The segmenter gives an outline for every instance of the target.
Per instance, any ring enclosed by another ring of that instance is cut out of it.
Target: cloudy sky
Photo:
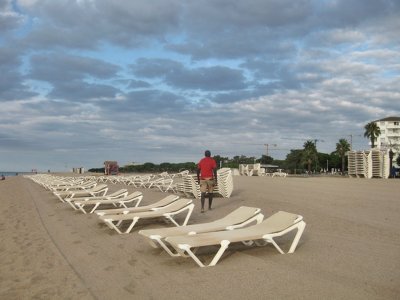
[[[206,148],[219,155],[231,157],[238,155],[261,157],[268,145],[268,155],[282,160],[290,150],[301,148],[307,139],[317,140],[318,151],[328,153],[334,151],[336,142],[341,138],[352,140],[354,149],[368,149],[368,141],[363,136],[365,123],[385,117],[400,116],[400,0],[199,0],[193,1],[171,0],[0,0],[0,171],[55,170],[62,171],[75,167],[101,167],[105,160],[116,160],[122,165],[134,162],[198,162]]]

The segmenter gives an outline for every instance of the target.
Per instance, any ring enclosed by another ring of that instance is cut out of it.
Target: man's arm
[[[217,183],[217,168],[215,168],[213,169],[214,179],[215,183]]]

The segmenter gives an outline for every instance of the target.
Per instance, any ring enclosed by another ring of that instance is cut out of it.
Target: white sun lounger
[[[105,184],[99,184],[94,187],[90,189],[78,190],[73,190],[58,192],[52,192],[63,202],[65,202],[65,198],[85,197],[87,196],[89,197],[94,196],[92,197],[99,196],[104,196],[107,192],[109,187]]]
[[[136,191],[131,194],[125,197],[112,199],[90,199],[86,201],[74,201],[74,205],[79,209],[86,214],[88,212],[83,208],[86,206],[93,206],[89,213],[93,213],[99,206],[104,205],[109,205],[111,204],[115,206],[119,206],[124,208],[128,208],[127,205],[129,203],[136,202],[134,207],[137,207],[140,203],[143,198],[143,194],[139,191]]]
[[[274,240],[275,237],[280,237],[293,230],[298,229],[288,253],[293,253],[297,246],[306,224],[303,220],[302,216],[281,211],[276,213],[259,224],[229,231],[223,231],[195,234],[197,235],[172,236],[165,239],[167,243],[171,246],[183,257],[191,257],[200,267],[211,266],[215,266],[225,251],[228,247],[230,243],[241,242],[249,246],[253,244],[260,245],[264,245],[271,242],[282,255],[284,253]],[[199,247],[218,245],[221,246],[214,257],[207,266],[194,254]]]
[[[97,184],[97,182],[93,181],[88,181],[84,182],[71,184],[64,184],[66,185],[61,184],[51,185],[47,188],[54,192],[68,191],[77,190],[83,190],[92,188],[96,186]]]
[[[117,191],[103,196],[98,196],[92,197],[92,196],[69,198],[65,198],[66,202],[70,204],[72,208],[76,210],[79,209],[76,205],[75,207],[75,202],[81,201],[82,202],[90,200],[107,200],[121,198],[125,197],[129,194],[128,193],[127,189],[121,189]]]
[[[155,210],[151,210],[132,213],[112,215],[107,215],[99,216],[99,219],[102,221],[112,229],[116,230],[120,234],[125,233],[129,233],[137,222],[141,219],[156,218],[163,217],[170,221],[177,226],[182,226],[186,225],[190,217],[193,210],[194,206],[191,199],[179,199],[168,205]],[[185,211],[187,211],[187,214],[182,224],[179,224],[173,217]],[[123,233],[119,228],[123,221],[130,221],[130,224],[127,229]]]
[[[164,207],[171,204],[179,199],[179,195],[167,195],[169,196],[163,198],[160,200],[149,205],[144,206],[121,208],[112,209],[100,210],[95,211],[96,214],[100,216],[107,215],[125,214],[130,213],[143,211],[156,210]]]
[[[138,232],[147,238],[152,246],[156,248],[161,247],[169,254],[172,256],[179,256],[180,254],[172,250],[165,241],[166,237],[185,235],[190,235],[208,232],[230,230],[246,226],[254,222],[260,223],[263,219],[263,216],[260,212],[259,208],[242,206],[220,219],[207,223],[189,225],[185,226],[153,229],[142,230]]]

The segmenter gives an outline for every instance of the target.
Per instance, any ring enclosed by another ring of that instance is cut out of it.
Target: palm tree
[[[342,138],[342,140],[341,138],[337,144],[336,142],[336,153],[341,157],[342,161],[342,174],[344,174],[345,166],[345,157],[346,153],[350,150],[350,145],[347,140]]]
[[[303,162],[307,163],[308,167],[308,172],[311,173],[311,165],[313,161],[317,159],[317,151],[315,143],[311,140],[309,140],[305,142],[303,148],[304,146],[303,155],[302,153]]]
[[[376,122],[371,122],[367,124],[366,124],[364,128],[365,130],[364,137],[366,137],[370,139],[371,143],[371,148],[374,148],[375,146],[375,141],[380,134],[381,134],[380,129]]]

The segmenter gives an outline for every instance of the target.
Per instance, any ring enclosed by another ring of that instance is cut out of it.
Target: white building
[[[374,121],[380,129],[381,134],[378,136],[377,140],[376,147],[381,150],[390,150],[391,148],[394,153],[393,162],[394,164],[400,152],[400,117],[388,117],[378,120]]]

